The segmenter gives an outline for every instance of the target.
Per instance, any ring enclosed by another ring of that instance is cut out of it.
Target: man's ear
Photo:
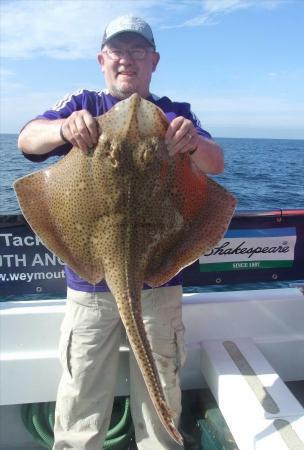
[[[104,72],[104,55],[102,53],[98,53],[97,56],[98,61],[101,67],[102,72]]]
[[[160,54],[158,52],[154,52],[153,55],[152,68],[153,72],[156,70],[158,63],[160,59]]]

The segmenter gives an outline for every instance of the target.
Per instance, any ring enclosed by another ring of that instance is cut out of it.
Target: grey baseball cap
[[[108,24],[106,28],[103,36],[101,48],[103,48],[106,43],[115,36],[125,32],[131,32],[141,36],[155,49],[155,43],[153,35],[151,28],[148,23],[141,18],[130,15],[124,15],[113,20]]]

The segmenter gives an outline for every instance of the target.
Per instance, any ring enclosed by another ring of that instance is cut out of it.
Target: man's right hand
[[[80,148],[83,152],[87,153],[89,149],[95,146],[98,142],[99,134],[98,124],[96,120],[87,110],[83,109],[84,110],[75,111],[67,118],[62,122],[61,129],[63,135],[66,140],[70,142],[74,146]]]

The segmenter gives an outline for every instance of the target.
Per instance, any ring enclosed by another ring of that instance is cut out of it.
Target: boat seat
[[[285,384],[258,348],[253,339],[249,338],[239,338],[235,339],[208,340],[201,342],[201,371],[211,390],[240,450],[304,450],[304,409]]]

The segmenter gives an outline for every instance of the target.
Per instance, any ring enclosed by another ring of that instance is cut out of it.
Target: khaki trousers
[[[115,300],[110,292],[101,292],[89,293],[68,289],[66,312],[61,328],[60,349],[60,356],[63,372],[57,395],[54,432],[55,436],[54,450],[72,449],[87,450],[101,450],[109,425],[115,392],[119,355],[119,345],[126,339],[123,325],[120,319]],[[166,398],[172,410],[176,411],[176,423],[178,424],[181,412],[181,395],[178,371],[184,362],[184,327],[182,322],[181,303],[181,286],[170,286],[142,291],[142,303],[143,319]],[[129,357],[131,410],[135,431],[137,445],[139,450],[182,449],[170,437],[161,424],[152,404],[132,350]]]

